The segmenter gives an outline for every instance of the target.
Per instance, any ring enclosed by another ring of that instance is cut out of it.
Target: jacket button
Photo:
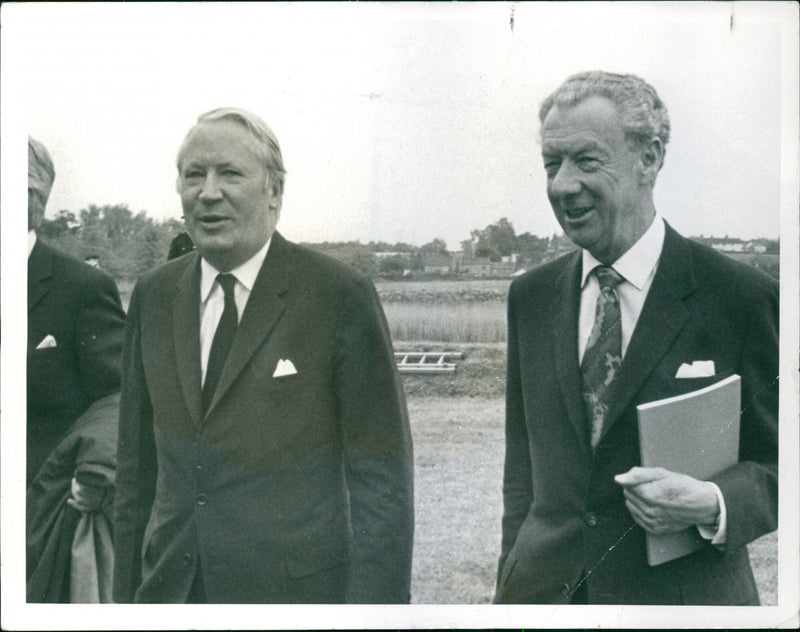
[[[599,524],[599,519],[597,515],[592,512],[588,512],[584,517],[584,521],[587,526],[591,527],[595,527]]]
[[[200,506],[202,506],[207,504],[207,495],[203,493],[201,493],[197,495],[196,500],[196,504]]]
[[[561,593],[563,597],[567,597],[570,593],[571,589],[569,583],[564,583],[562,587]]]

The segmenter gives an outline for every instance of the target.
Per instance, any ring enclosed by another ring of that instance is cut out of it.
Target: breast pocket
[[[61,347],[47,347],[49,348],[33,349],[28,351],[28,361],[32,366],[41,367],[47,367],[62,362],[65,356],[66,350]]]
[[[725,379],[734,373],[729,370],[722,373],[711,376],[691,378],[667,378],[659,385],[663,392],[662,397],[670,397],[690,393],[713,385]]]
[[[244,393],[249,393],[249,411],[245,414],[241,405],[236,405],[236,398],[231,398],[231,418],[239,420],[238,429],[247,427],[247,441],[238,448],[247,454],[247,462],[253,462],[256,469],[293,462],[321,449],[326,449],[335,442],[336,424],[336,398],[331,387],[330,372],[326,364],[305,368],[299,368],[296,374],[251,381]],[[271,375],[274,370],[274,364],[269,369]]]

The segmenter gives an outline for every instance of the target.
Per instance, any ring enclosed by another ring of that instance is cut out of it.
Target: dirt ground
[[[412,604],[466,604],[489,603],[493,597],[497,559],[499,554],[502,505],[502,469],[504,454],[503,423],[504,405],[501,397],[470,397],[463,394],[441,397],[410,394],[408,403],[415,450],[416,531],[412,580]],[[775,605],[777,601],[777,532],[763,537],[750,545],[751,559],[763,605]],[[452,391],[460,391],[462,387],[451,381]],[[412,391],[424,390],[416,386]]]

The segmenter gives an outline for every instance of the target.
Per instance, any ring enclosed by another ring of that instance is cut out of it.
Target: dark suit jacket
[[[27,600],[55,602],[82,599],[81,595],[70,591],[70,553],[80,514],[67,505],[72,477],[113,491],[121,356],[125,317],[114,280],[98,270],[62,254],[37,239],[28,261],[27,426],[26,560]],[[88,585],[91,579],[73,566],[77,584]],[[55,346],[37,348],[47,336],[52,336]]]
[[[503,603],[565,603],[585,572],[589,603],[644,604],[725,604],[758,603],[745,544],[777,527],[778,284],[765,275],[684,238],[668,226],[661,261],[617,378],[606,431],[593,455],[582,405],[577,345],[581,258],[579,251],[527,273],[512,283],[509,297],[509,330],[504,513],[496,601]],[[625,507],[622,489],[612,477],[640,463],[635,405],[700,388],[735,372],[742,376],[742,406],[739,463],[713,479],[721,489],[727,508],[727,543],[723,553],[710,544],[687,556],[652,568],[646,564],[645,535]],[[714,360],[717,375],[713,378],[675,379],[680,364],[697,360]]]
[[[98,270],[58,252],[38,239],[28,260],[27,416],[27,480],[28,484],[78,417],[95,402],[120,390],[120,363],[125,317],[114,280]],[[49,335],[53,336],[57,346],[40,349],[36,347]]]
[[[123,602],[184,602],[199,566],[208,601],[225,603],[356,602],[408,602],[413,531],[412,449],[404,394],[396,369],[386,322],[372,283],[340,263],[288,242],[276,232],[242,317],[216,392],[205,419],[200,414],[199,291],[199,255],[195,252],[170,262],[142,278],[133,291],[125,342],[115,525],[115,600]],[[294,376],[272,377],[280,359],[289,359],[298,370]]]

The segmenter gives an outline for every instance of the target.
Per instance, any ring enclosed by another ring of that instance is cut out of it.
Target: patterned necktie
[[[234,287],[237,279],[231,274],[218,274],[216,278],[224,293],[224,309],[217,327],[210,350],[205,379],[202,390],[202,408],[204,416],[207,411],[212,399],[238,325],[238,314],[234,296]]]
[[[611,387],[620,366],[622,357],[621,346],[621,319],[619,301],[615,287],[624,280],[613,268],[606,266],[597,266],[593,271],[599,283],[601,292],[597,299],[594,324],[587,343],[581,366],[581,372],[584,404],[587,418],[590,423],[591,447],[595,448],[602,432],[610,398]]]

